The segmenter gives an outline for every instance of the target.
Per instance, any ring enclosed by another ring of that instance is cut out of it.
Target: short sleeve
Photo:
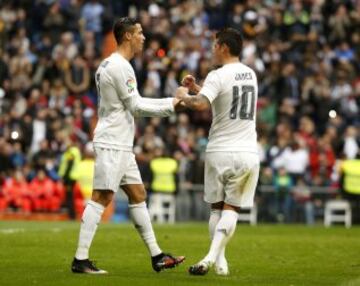
[[[202,88],[199,93],[207,97],[210,103],[212,103],[213,102],[220,92],[220,88],[221,84],[219,75],[215,72],[217,71],[213,71],[209,73],[205,80]]]

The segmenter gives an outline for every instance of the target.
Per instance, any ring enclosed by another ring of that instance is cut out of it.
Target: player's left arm
[[[188,89],[183,87],[179,87],[176,92],[176,98],[178,98],[185,106],[186,107],[194,110],[201,111],[209,109],[211,107],[211,103],[207,97],[200,93],[194,96],[188,95]]]
[[[141,97],[137,88],[137,84],[136,80],[135,75],[131,67],[126,68],[126,67],[117,70],[117,73],[113,73],[114,81],[113,81],[117,87],[118,93],[120,99],[133,116],[138,117],[164,117],[172,115],[176,106],[178,105],[179,101],[177,98],[147,98]]]

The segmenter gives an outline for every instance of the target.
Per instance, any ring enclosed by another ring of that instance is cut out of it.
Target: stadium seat
[[[256,225],[257,223],[257,212],[258,214],[257,206],[255,203],[254,206],[251,208],[245,209],[241,209],[241,210],[238,217],[238,221],[242,221],[249,222],[251,226],[252,225]]]
[[[344,222],[346,227],[350,229],[352,222],[352,216],[351,207],[349,202],[344,200],[331,200],[326,202],[325,206],[324,215],[324,223],[325,227],[329,227],[334,222]],[[339,214],[339,212],[343,212],[343,214]]]
[[[174,195],[158,193],[153,193],[150,198],[149,205],[149,210],[150,216],[153,222],[154,221],[160,223],[174,223],[175,221],[175,212],[176,206],[175,197]]]

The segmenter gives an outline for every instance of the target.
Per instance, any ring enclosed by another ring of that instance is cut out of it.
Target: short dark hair
[[[136,19],[127,17],[124,17],[117,20],[116,20],[113,26],[113,33],[116,41],[118,45],[122,43],[123,39],[123,35],[124,36],[126,32],[131,32],[134,28],[134,27],[138,22]]]
[[[242,48],[243,42],[241,33],[237,30],[233,28],[225,28],[220,31],[216,33],[216,38],[219,45],[225,44],[228,46],[230,54],[234,56],[239,56],[242,51]]]

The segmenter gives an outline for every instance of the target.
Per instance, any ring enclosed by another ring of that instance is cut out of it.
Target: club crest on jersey
[[[130,93],[134,91],[136,84],[135,80],[133,78],[129,78],[126,82],[126,86],[128,87],[128,92]]]

